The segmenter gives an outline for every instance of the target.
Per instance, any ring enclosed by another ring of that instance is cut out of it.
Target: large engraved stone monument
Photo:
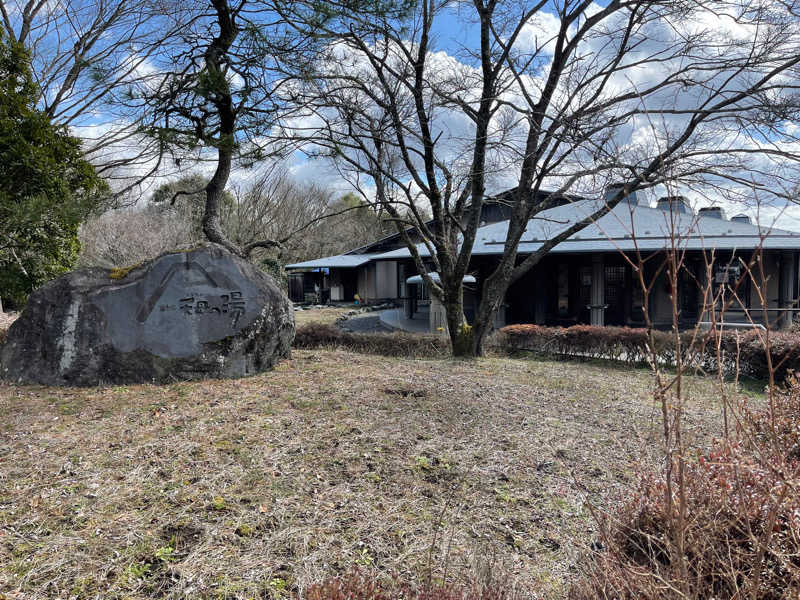
[[[10,328],[7,342],[0,349],[0,377],[13,381],[63,385],[93,385],[103,383],[160,382],[189,379],[244,376],[271,368],[278,360],[289,355],[295,328],[292,304],[271,277],[249,263],[217,245],[208,244],[188,251],[172,252],[129,270],[83,269],[66,274],[35,291],[19,319]]]

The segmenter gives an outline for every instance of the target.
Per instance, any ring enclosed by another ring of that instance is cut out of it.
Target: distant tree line
[[[299,232],[279,247],[261,248],[254,252],[251,258],[278,279],[285,278],[283,267],[289,263],[340,253],[370,242],[393,231],[393,225],[376,212],[374,207],[352,193],[335,196],[332,191],[316,184],[297,182],[285,168],[277,167],[248,182],[231,187],[223,196],[220,203],[220,218],[223,231],[235,244],[245,245],[255,240],[285,236],[287,232]],[[81,251],[79,261],[82,266],[122,267],[138,263],[175,248],[189,247],[205,240],[202,227],[203,209],[203,189],[207,182],[205,177],[194,173],[159,187],[143,206],[113,209],[90,217],[80,228]]]

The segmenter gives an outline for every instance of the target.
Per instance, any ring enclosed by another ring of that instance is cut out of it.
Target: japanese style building
[[[724,316],[726,324],[768,323],[773,327],[790,327],[800,296],[800,233],[755,225],[745,214],[728,219],[720,208],[704,208],[695,214],[683,197],[662,198],[655,207],[639,203],[635,192],[598,220],[554,247],[536,266],[509,288],[496,324],[529,323],[566,326],[576,324],[644,326],[644,299],[635,265],[642,264],[645,281],[653,284],[648,310],[651,322],[658,327],[669,327],[672,322],[672,293],[662,260],[666,248],[673,244],[685,254],[677,288],[682,326],[691,327],[710,318],[703,310],[711,300],[703,297],[704,291],[735,290],[738,300],[731,303]],[[399,233],[345,254],[289,265],[291,299],[304,302],[309,293],[334,301],[353,301],[357,297],[362,303],[393,302],[403,303],[407,317],[429,318],[432,331],[442,325],[441,308],[432,302]],[[468,320],[473,317],[479,286],[493,270],[503,249],[508,223],[503,203],[487,203],[475,243],[468,277],[465,281],[465,312]],[[531,218],[519,246],[520,259],[536,250],[548,239],[595,212],[604,201],[565,197],[560,204]],[[766,282],[765,303],[750,277],[740,277],[759,248]],[[418,246],[421,256],[428,255],[424,245]],[[711,262],[711,286],[707,285]]]

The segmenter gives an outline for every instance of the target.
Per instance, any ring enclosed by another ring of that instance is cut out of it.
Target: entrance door
[[[591,312],[589,307],[591,304],[592,276],[592,266],[582,266],[577,270],[578,300],[578,305],[574,313],[578,318],[578,322],[587,324],[591,322]]]
[[[605,276],[604,287],[604,302],[607,306],[604,316],[604,321],[605,325],[621,326],[625,324],[625,302],[626,298],[625,289],[625,274],[626,270],[625,266],[612,266],[608,265],[604,267]]]
[[[700,298],[700,289],[697,282],[697,274],[699,271],[696,264],[686,261],[679,274],[678,289],[680,304],[680,318],[683,326],[693,327],[697,322],[699,317],[698,310],[698,305]]]

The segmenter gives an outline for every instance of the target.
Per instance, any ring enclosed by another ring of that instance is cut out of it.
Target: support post
[[[590,324],[596,326],[604,326],[604,309],[605,299],[604,286],[605,280],[603,254],[596,254],[592,256],[592,270],[591,301]]]
[[[442,335],[449,335],[449,331],[447,321],[447,313],[443,304],[432,294],[430,295],[429,314],[429,329],[430,333]]]

